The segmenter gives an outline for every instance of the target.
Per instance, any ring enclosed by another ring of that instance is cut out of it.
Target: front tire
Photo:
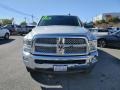
[[[22,32],[20,35],[23,36]]]
[[[9,39],[9,34],[7,32],[4,37],[4,39]]]
[[[26,70],[29,72],[35,72],[33,70],[27,67],[26,66]]]
[[[90,74],[91,73],[93,68],[89,68],[85,70],[81,73],[84,74]]]
[[[98,41],[99,47],[104,48],[107,46],[107,42],[103,39],[102,39]]]

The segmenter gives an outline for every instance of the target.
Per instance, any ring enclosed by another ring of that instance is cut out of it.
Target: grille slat
[[[85,39],[77,38],[66,38],[65,40],[65,44],[86,44],[86,43]]]
[[[56,48],[54,47],[49,47],[39,46],[35,46],[35,50],[36,52],[47,53],[56,53]]]
[[[75,54],[74,53],[78,54],[81,53],[85,53],[86,51],[86,47],[68,47],[66,48],[65,49],[65,53],[68,54],[73,54],[71,53]]]
[[[35,52],[46,55],[50,54],[51,55],[58,55],[58,51],[59,49],[57,48],[61,48],[63,49],[64,47],[64,54],[62,55],[79,55],[87,53],[87,43],[85,39],[86,38],[61,38],[61,39],[64,39],[64,43],[61,44],[61,42],[59,45],[63,45],[59,47],[58,44],[58,41],[62,41],[60,39],[60,38],[40,38],[36,38],[35,43],[35,48],[34,46],[35,50],[34,52]]]
[[[36,58],[35,63],[40,64],[85,64],[86,60],[66,60],[68,61],[64,60],[58,60],[60,61],[51,60],[37,60]]]
[[[57,39],[55,38],[38,38],[37,40],[36,38],[36,43],[43,44],[56,44],[57,43]]]

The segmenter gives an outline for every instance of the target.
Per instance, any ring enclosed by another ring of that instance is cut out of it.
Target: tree
[[[107,21],[105,20],[100,20],[95,22],[96,25],[103,24],[107,24]]]
[[[107,21],[110,22],[116,23],[120,22],[120,19],[118,17],[114,17],[110,19]]]
[[[34,21],[30,24],[32,25],[36,25],[38,24]]]
[[[24,21],[20,23],[20,25],[25,26],[28,24]]]
[[[100,21],[96,21],[95,24],[97,25],[102,23]]]
[[[12,20],[8,19],[2,19],[1,21],[1,25],[3,25],[12,24]]]
[[[99,21],[102,23],[106,23],[106,21],[104,20]]]

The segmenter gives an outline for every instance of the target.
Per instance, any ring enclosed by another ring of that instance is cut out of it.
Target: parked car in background
[[[30,25],[24,26],[18,25],[17,28],[17,33],[21,35],[26,34],[28,34],[31,30],[32,32],[32,29],[36,26],[28,26]]]
[[[108,29],[104,29],[94,28],[90,28],[89,31],[94,35],[98,38],[96,39],[99,39],[107,35],[108,35]]]
[[[120,27],[110,27],[108,28],[107,28],[109,32],[107,33],[110,34],[111,34],[119,30],[120,30]]]
[[[4,28],[8,29],[10,33],[10,35],[16,34],[17,33],[16,30],[16,25],[8,24],[10,25],[5,25]]]
[[[35,29],[35,26],[29,25],[30,26],[26,26],[27,30],[27,31],[31,32],[34,27]]]
[[[104,47],[109,46],[120,48],[120,30],[118,31],[117,31],[111,34],[106,36],[99,39],[98,40],[98,44],[100,47]]]
[[[9,30],[3,27],[0,27],[0,38],[9,39],[10,34]]]

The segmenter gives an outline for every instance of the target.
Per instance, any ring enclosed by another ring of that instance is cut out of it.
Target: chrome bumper
[[[98,52],[96,51],[86,56],[76,56],[62,57],[56,56],[58,57],[50,56],[36,56],[26,52],[23,52],[23,59],[25,65],[27,65],[25,66],[34,70],[37,69],[38,71],[38,69],[42,70],[40,69],[45,70],[51,70],[52,72],[53,68],[53,66],[56,64],[36,64],[35,62],[36,58],[38,60],[55,60],[57,62],[59,60],[83,60],[83,59],[87,61],[83,64],[64,64],[67,65],[68,70],[74,70],[72,69],[76,70],[85,69],[91,67],[91,65],[95,64],[97,61],[96,56],[98,56]]]

